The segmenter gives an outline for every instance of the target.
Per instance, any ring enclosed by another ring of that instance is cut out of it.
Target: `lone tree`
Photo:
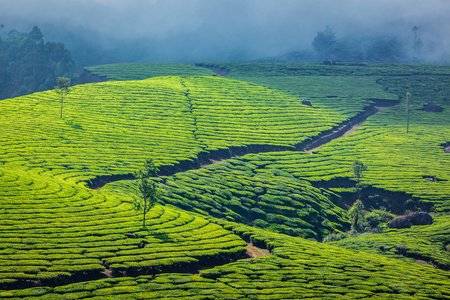
[[[61,113],[60,118],[64,117],[63,116],[63,111],[64,95],[69,93],[70,91],[70,78],[62,77],[58,77],[56,81],[57,81],[57,85],[55,87],[56,92],[60,94],[61,96]]]
[[[407,133],[409,133],[409,127],[410,113],[412,109],[410,107],[410,101],[411,95],[408,91],[406,94],[406,105],[407,121],[407,125],[406,130],[407,128]]]
[[[147,159],[144,164],[143,168],[135,173],[135,176],[138,180],[138,196],[133,198],[133,203],[135,211],[141,211],[143,215],[143,226],[145,229],[146,214],[150,209],[154,207],[157,202],[159,195],[159,191],[157,185],[150,177],[155,176],[158,171],[158,169],[154,164],[152,159]]]
[[[356,178],[357,182],[356,186],[358,193],[358,198],[361,198],[361,195],[360,195],[362,187],[361,182],[361,180],[364,176],[363,172],[367,170],[366,164],[365,166],[361,161],[357,160],[352,164],[351,169],[355,178]]]
[[[353,228],[354,229],[359,231],[363,222],[364,212],[363,213],[364,206],[361,200],[356,200],[356,201],[350,209],[348,215],[351,221],[352,226]]]
[[[326,26],[325,30],[318,32],[312,43],[313,48],[319,53],[322,57],[323,58],[330,53],[332,48],[336,43],[335,33],[333,31],[329,26]]]
[[[414,53],[413,54],[413,61],[416,61],[416,54],[418,53],[419,49],[423,47],[423,43],[419,36],[418,37],[418,32],[420,29],[420,27],[416,26],[415,25],[412,29],[412,30],[414,34],[413,49]]]

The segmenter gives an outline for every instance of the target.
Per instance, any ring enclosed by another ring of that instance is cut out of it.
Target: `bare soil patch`
[[[262,249],[255,246],[251,243],[249,243],[246,247],[247,251],[246,254],[251,258],[255,258],[267,256],[271,255],[270,251],[266,249]]]

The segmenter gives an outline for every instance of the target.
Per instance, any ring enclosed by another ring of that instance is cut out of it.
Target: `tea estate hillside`
[[[319,64],[202,64],[196,67],[178,64],[121,64],[88,68],[91,74],[111,81],[84,84],[71,87],[61,107],[61,95],[52,90],[1,101],[0,144],[0,298],[11,299],[331,299],[450,299],[449,155],[446,151],[450,141],[449,67],[402,65],[357,65],[323,66]],[[419,210],[431,213],[434,223],[403,229],[388,229],[386,220],[373,227],[357,228],[349,209],[358,199],[362,200],[364,220],[377,214],[396,216]],[[146,227],[142,223],[142,213],[133,209],[133,199],[137,196],[138,184],[133,175],[150,157],[160,170],[152,179],[158,186],[159,202],[146,216]],[[350,169],[356,159],[368,167],[359,183]],[[410,128],[406,134],[406,93],[410,93]],[[428,111],[424,103],[433,103],[440,111]]]

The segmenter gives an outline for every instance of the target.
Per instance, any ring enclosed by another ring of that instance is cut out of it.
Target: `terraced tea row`
[[[345,114],[357,111],[362,99],[383,97],[388,99],[388,94],[372,87],[377,82],[388,92],[396,93],[402,101],[398,106],[390,108],[369,118],[357,132],[346,138],[334,141],[318,151],[314,156],[305,156],[301,154],[267,154],[260,156],[263,161],[273,161],[273,163],[267,163],[267,167],[280,169],[288,172],[299,178],[315,181],[325,181],[350,176],[349,169],[352,162],[357,159],[361,160],[370,168],[366,173],[366,183],[379,188],[409,193],[414,202],[423,201],[423,209],[436,202],[437,210],[449,210],[449,156],[442,150],[450,135],[449,110],[450,76],[409,76],[380,78],[369,76],[351,77],[355,84],[352,88],[338,77],[330,76],[326,77],[302,76],[293,77],[285,76],[251,76],[250,71],[245,79],[272,88],[276,88],[300,96],[303,92],[318,98],[311,98],[313,105]],[[409,134],[406,134],[406,118],[404,98],[409,91],[412,95],[411,125]],[[444,112],[428,112],[421,110],[426,102],[440,105]],[[444,72],[449,67],[441,67],[429,72],[419,68],[409,74]],[[348,111],[339,97],[356,100],[348,104]],[[392,75],[402,74],[402,67],[398,68],[396,74],[390,66]]]
[[[281,172],[277,170],[263,169],[257,164],[247,163],[237,159],[230,159],[226,161],[216,163],[200,170],[190,171],[174,175],[175,176],[161,178],[164,190],[162,202],[206,215],[218,217],[246,224],[251,224],[269,230],[307,238],[320,239],[331,232],[344,230],[350,227],[346,212],[331,202],[332,194],[324,190],[320,190],[313,187],[306,181],[296,179],[285,172]],[[127,183],[114,183],[121,186]]]
[[[50,91],[2,101],[1,127],[2,133],[0,161],[9,166],[23,165],[28,168],[40,168],[51,171],[55,175],[78,182],[102,175],[127,174],[132,173],[142,161],[151,156],[160,165],[173,165],[183,161],[190,161],[193,166],[199,153],[236,146],[258,145],[290,147],[337,125],[336,114],[320,109],[314,109],[300,104],[299,99],[280,92],[241,82],[213,77],[160,77],[141,81],[107,82],[75,86],[66,98],[64,109],[64,119],[59,119],[59,101],[57,93]]]
[[[413,226],[407,229],[386,229],[383,234],[373,234],[344,239],[330,244],[349,249],[355,249],[383,255],[394,258],[403,258],[402,254],[409,263],[414,263],[414,260],[418,260],[424,263],[431,263],[446,270],[450,270],[450,237],[449,233],[450,223],[450,216],[440,216],[434,218],[433,224],[425,226]]]
[[[314,109],[308,106],[302,105],[299,99],[278,91],[268,89],[234,80],[225,80],[221,78],[214,78],[195,77],[185,81],[185,85],[188,90],[197,127],[196,136],[204,145],[207,151],[230,148],[230,146],[265,145],[292,147],[326,130],[338,125],[339,120],[335,114],[319,109]]]
[[[381,77],[377,76],[278,76],[270,77],[246,76],[244,77],[237,77],[237,79],[254,83],[270,88],[284,91],[297,97],[304,98],[310,101],[313,107],[323,109],[335,113],[335,118],[341,122],[356,115],[364,110],[365,107],[376,101],[379,106],[390,106],[396,104],[398,100],[398,95],[384,91],[377,82]]]
[[[0,297],[7,299],[62,299],[70,297],[74,299],[134,299],[147,298],[151,299],[167,297],[173,299],[313,299],[353,299],[358,298],[381,299],[391,298],[400,299],[450,299],[450,290],[448,286],[450,275],[446,272],[418,264],[412,264],[374,254],[344,249],[302,239],[267,232],[231,223],[221,222],[227,227],[259,244],[267,244],[272,250],[273,255],[256,259],[243,260],[201,272],[199,277],[183,274],[162,274],[154,276],[141,276],[134,278],[127,277],[96,280],[91,282],[77,283],[53,288],[17,290],[0,292]]]
[[[41,168],[77,181],[84,180],[97,175],[126,174],[133,172],[147,157],[153,157],[161,164],[173,164],[183,160],[195,159],[201,148],[192,133],[194,126],[187,102],[184,96],[184,91],[177,78],[157,78],[146,81],[120,82],[108,82],[75,86],[66,98],[64,109],[64,119],[59,118],[59,99],[55,92],[50,91],[2,101],[1,128],[2,133],[0,161],[7,167],[23,165],[29,168]]]
[[[317,182],[323,186],[339,188],[335,191],[343,191],[341,187],[349,187],[342,179],[351,177],[350,166],[357,159],[361,160],[369,169],[364,174],[363,182],[371,186],[394,192],[403,192],[409,194],[413,204],[409,209],[414,209],[414,203],[426,210],[431,204],[439,211],[448,211],[450,207],[450,175],[448,167],[450,163],[450,157],[443,150],[441,145],[448,137],[450,133],[448,126],[438,126],[438,122],[445,124],[444,119],[450,118],[450,114],[427,118],[424,111],[420,130],[416,129],[407,135],[403,126],[393,126],[398,121],[399,111],[394,109],[388,109],[365,121],[364,125],[351,135],[341,139],[335,140],[326,145],[312,155],[295,152],[268,153],[256,155],[248,155],[241,158],[245,162],[259,166],[263,169],[277,169],[288,173],[297,178]],[[392,199],[380,199],[378,206],[396,205]],[[320,182],[332,180],[337,184],[324,184]],[[427,126],[426,122],[433,122]]]
[[[120,64],[115,64],[101,65],[86,67],[86,70],[95,75],[108,80],[118,81],[127,80],[138,80],[147,79],[151,77],[172,76],[213,76],[215,73],[204,68],[192,66],[191,65],[176,63],[122,63]]]
[[[7,289],[13,286],[52,285],[89,278],[100,278],[105,270],[114,274],[135,274],[156,273],[173,268],[191,270],[211,259],[224,259],[224,257],[238,257],[245,252],[245,242],[235,235],[204,219],[169,207],[157,206],[147,216],[147,230],[140,229],[141,219],[130,207],[130,195],[118,190],[104,188],[100,191],[93,191],[81,186],[71,185],[53,178],[47,173],[38,174],[31,171],[7,170],[1,167],[0,211],[2,215],[2,224],[0,224],[0,286]]]
[[[298,76],[406,76],[441,75],[450,76],[450,68],[447,66],[427,65],[385,64],[348,63],[340,63],[337,65],[329,66],[318,63],[198,63],[195,65],[215,70],[221,70],[226,73],[228,77],[243,77],[247,76],[256,77],[275,77]]]

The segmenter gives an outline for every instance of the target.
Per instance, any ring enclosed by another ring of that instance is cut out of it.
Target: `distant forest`
[[[62,76],[71,78],[73,83],[77,82],[76,77],[83,71],[82,67],[87,66],[117,63],[150,62],[158,59],[158,45],[149,46],[145,41],[131,43],[116,41],[115,47],[107,51],[96,45],[95,42],[83,40],[74,36],[64,41],[69,44],[68,49],[62,42],[44,42],[41,30],[36,26],[28,33],[23,33],[13,29],[6,33],[4,25],[0,24],[0,99],[10,98],[44,90],[53,89],[56,84],[56,78]],[[341,62],[397,63],[421,62],[420,51],[423,45],[418,33],[419,27],[414,26],[413,31],[415,39],[412,48],[406,37],[400,37],[386,34],[378,36],[355,35],[338,38],[328,25],[323,31],[319,31],[311,44],[312,48],[301,51],[287,53],[279,56],[256,59],[238,55],[232,59],[221,56],[216,57],[213,61],[226,62],[230,61],[249,62],[279,62],[283,63],[332,61]]]
[[[51,89],[56,85],[56,78],[62,76],[72,78],[74,75],[74,61],[69,50],[65,48],[64,43],[52,42],[44,42],[43,35],[36,25],[30,33],[22,33],[12,29],[7,35],[0,39],[0,99],[10,98],[35,92]]]

